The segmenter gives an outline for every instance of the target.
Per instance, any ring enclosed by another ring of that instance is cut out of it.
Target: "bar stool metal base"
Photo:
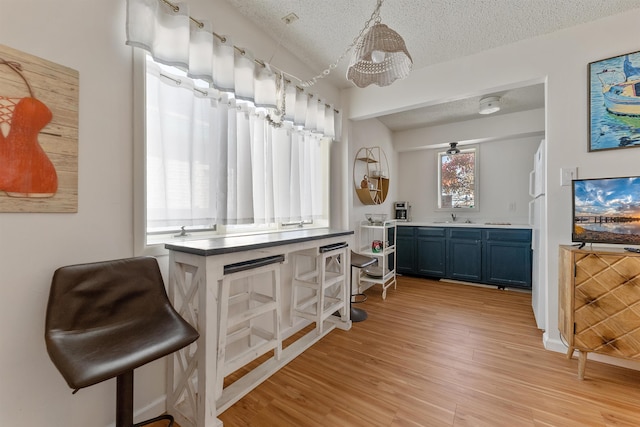
[[[360,322],[366,320],[368,316],[367,312],[365,310],[353,307],[353,303],[360,303],[366,301],[366,295],[359,293],[350,297],[350,317],[352,322]],[[377,262],[377,258],[367,257],[351,251],[351,268],[355,267],[361,269],[371,265]],[[351,287],[353,293],[353,272],[351,269]],[[360,301],[357,297],[361,297]]]
[[[367,319],[368,315],[366,311],[352,306],[350,312],[350,317],[352,322],[359,322],[363,321]]]

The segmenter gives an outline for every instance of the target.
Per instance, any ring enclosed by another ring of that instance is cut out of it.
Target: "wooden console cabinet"
[[[612,248],[589,250],[568,246],[561,246],[559,252],[559,329],[568,346],[567,358],[571,358],[575,349],[579,351],[578,378],[583,380],[586,366],[587,352],[593,352],[626,359],[640,359],[640,254]]]

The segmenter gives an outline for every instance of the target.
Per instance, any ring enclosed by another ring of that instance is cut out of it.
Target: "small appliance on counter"
[[[410,212],[411,205],[410,207],[409,202],[396,202],[394,203],[395,211],[395,219],[399,221],[411,221]]]

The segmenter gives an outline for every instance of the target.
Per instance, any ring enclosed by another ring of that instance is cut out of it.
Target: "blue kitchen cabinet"
[[[422,276],[435,277],[446,277],[446,262],[447,256],[446,248],[447,244],[446,233],[446,228],[440,227],[418,227],[416,232],[417,252],[417,274]]]
[[[501,286],[531,289],[532,265],[531,234],[531,230],[519,229],[486,229],[484,233],[484,282]]]
[[[396,269],[398,274],[406,274],[411,275],[417,273],[416,252],[417,252],[415,235],[416,227],[402,226],[397,227],[396,252],[397,258]]]
[[[482,230],[473,228],[449,228],[447,231],[448,246],[447,267],[447,278],[458,280],[476,282],[482,282]]]
[[[484,228],[464,227],[399,226],[397,233],[397,271],[401,274],[423,277],[446,278],[470,282],[495,285],[501,287],[531,289],[532,258],[531,243],[531,229]]]

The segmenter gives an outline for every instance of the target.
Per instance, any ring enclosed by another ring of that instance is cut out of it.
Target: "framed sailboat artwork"
[[[589,63],[588,67],[589,81],[589,140],[588,151],[592,152],[605,150],[640,147],[640,52],[634,52]]]
[[[78,123],[79,73],[74,70],[5,46],[0,45],[0,212],[77,212],[78,200]]]

